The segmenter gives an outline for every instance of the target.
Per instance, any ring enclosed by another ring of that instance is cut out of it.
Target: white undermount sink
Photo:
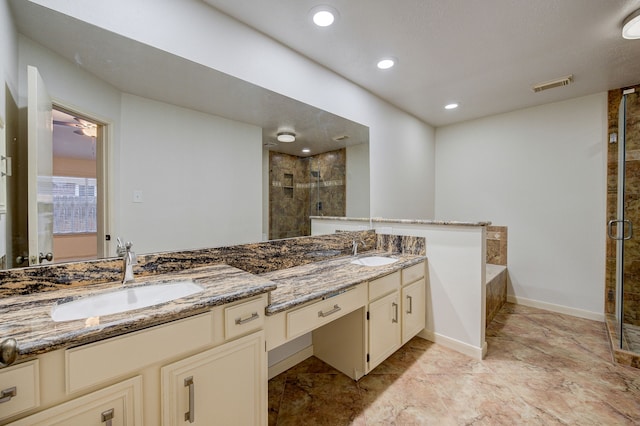
[[[370,257],[365,257],[353,260],[351,263],[357,265],[374,267],[372,266],[381,266],[391,264],[398,261],[398,259],[388,257],[378,256],[368,256]]]
[[[201,292],[203,288],[191,280],[163,283],[133,287],[125,287],[119,290],[83,297],[75,300],[54,305],[51,312],[51,318],[56,322],[82,319],[124,312],[131,310],[147,307],[167,302]]]

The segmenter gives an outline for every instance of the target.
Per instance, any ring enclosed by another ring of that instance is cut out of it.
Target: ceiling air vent
[[[573,81],[573,75],[569,75],[564,77],[554,80],[542,83],[536,85],[532,88],[534,92],[539,92],[545,90],[568,85]]]

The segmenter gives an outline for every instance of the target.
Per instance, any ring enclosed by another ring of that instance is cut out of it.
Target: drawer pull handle
[[[101,413],[101,422],[105,423],[105,426],[112,426],[112,421],[114,417],[114,410],[113,408],[108,410]]]
[[[393,301],[392,305],[394,308],[394,319],[392,319],[392,323],[398,323],[398,304],[394,302]]]
[[[189,410],[184,416],[184,420],[193,423],[195,418],[195,406],[194,408],[195,401],[195,397],[194,393],[195,393],[193,377],[192,375],[184,380],[184,386],[189,388]]]
[[[333,308],[330,310],[326,312],[320,311],[318,313],[318,317],[326,317],[331,315],[341,310],[341,309],[338,304],[335,304]]]
[[[10,388],[5,389],[0,392],[0,403],[8,402],[9,401],[14,397],[17,395],[17,389],[15,386]]]
[[[412,297],[410,296],[406,296],[409,302],[409,307],[406,313],[408,314],[412,314]]]
[[[257,312],[253,312],[250,317],[243,319],[239,318],[235,319],[235,324],[238,325],[243,325],[259,318],[259,314]]]

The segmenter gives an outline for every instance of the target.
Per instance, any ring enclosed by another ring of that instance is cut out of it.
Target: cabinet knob
[[[14,338],[6,339],[0,343],[0,366],[7,366],[11,364],[16,360],[17,356],[17,342]]]
[[[52,261],[53,259],[53,254],[50,252],[46,254],[46,255],[41,252],[39,254],[39,261],[41,264],[43,260]]]

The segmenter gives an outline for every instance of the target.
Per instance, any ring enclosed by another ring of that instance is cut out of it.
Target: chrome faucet
[[[358,246],[359,244],[357,240],[355,238],[352,242],[353,254],[353,256],[357,256],[358,250]],[[362,243],[362,247],[365,248],[366,248],[366,244],[363,239],[360,239],[360,243]]]
[[[137,258],[135,253],[131,249],[133,244],[130,242],[125,243],[124,245],[119,237],[117,239],[118,243],[117,252],[118,256],[123,256],[123,274],[122,283],[125,284],[129,282],[133,282],[135,279],[133,270],[133,266],[137,264]]]

